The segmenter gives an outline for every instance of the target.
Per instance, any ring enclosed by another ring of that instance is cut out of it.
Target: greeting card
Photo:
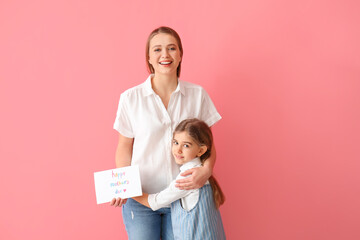
[[[142,195],[141,183],[140,179],[139,168],[137,165],[107,170],[94,173],[95,187],[97,203],[98,204],[109,202],[114,198],[120,197],[121,198],[129,198]]]

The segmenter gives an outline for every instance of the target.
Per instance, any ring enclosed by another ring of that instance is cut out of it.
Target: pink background
[[[147,76],[144,57],[145,40],[151,30],[161,25],[168,25],[177,30],[183,39],[184,51],[182,79],[202,85],[211,96],[223,118],[214,128],[218,155],[215,173],[227,196],[227,200],[221,211],[228,239],[266,240],[341,239],[360,239],[360,150],[360,3],[354,0],[311,0],[300,1],[272,0],[234,1],[125,1],[35,0],[31,1],[1,0],[0,5],[0,103],[1,114],[0,135],[1,182],[0,211],[0,239],[126,239],[120,210],[104,205],[96,205],[93,172],[115,167],[114,154],[118,135],[112,128],[120,93],[126,89],[144,81]]]

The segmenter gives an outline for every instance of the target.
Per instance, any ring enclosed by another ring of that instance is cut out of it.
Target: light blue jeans
[[[154,211],[149,208],[144,206],[136,201],[130,198],[122,208],[123,221],[125,225],[129,240],[155,240],[159,239],[166,240],[172,240],[174,239],[172,227],[171,216],[171,208],[164,208]]]

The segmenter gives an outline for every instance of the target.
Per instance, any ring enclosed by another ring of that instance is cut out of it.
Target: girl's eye
[[[173,142],[174,145],[178,145],[178,143],[175,139]]]
[[[190,146],[188,144],[184,144],[185,149],[186,148],[189,148]]]

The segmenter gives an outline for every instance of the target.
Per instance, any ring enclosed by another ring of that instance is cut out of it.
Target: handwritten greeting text
[[[94,179],[96,196],[96,200],[98,204],[109,202],[114,198],[120,197],[124,199],[142,195],[141,181],[140,176],[139,168],[136,164],[132,166],[130,166],[119,168],[111,169],[94,173]]]
[[[126,192],[126,186],[130,183],[128,179],[126,179],[125,172],[116,172],[112,171],[112,178],[114,181],[110,183],[110,187],[115,189],[115,194],[120,194],[118,193]]]

